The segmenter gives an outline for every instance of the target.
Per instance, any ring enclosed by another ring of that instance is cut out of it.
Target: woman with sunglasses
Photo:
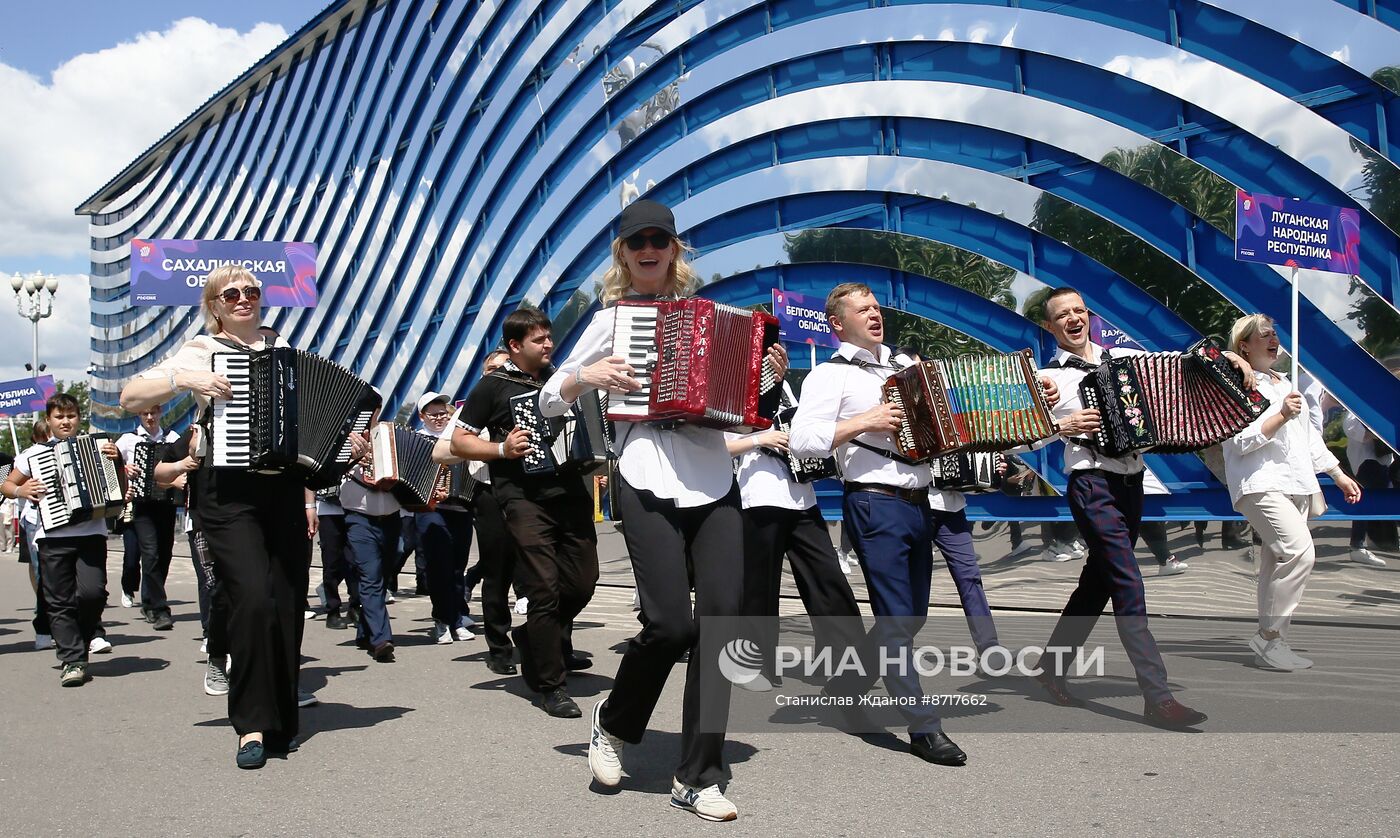
[[[233,663],[229,675],[228,716],[239,738],[235,763],[241,768],[261,768],[268,755],[295,751],[298,726],[297,683],[307,584],[310,541],[317,523],[314,496],[297,476],[209,468],[207,460],[199,471],[198,516],[227,605],[227,648]],[[157,366],[136,375],[121,392],[122,407],[135,413],[151,405],[169,402],[187,392],[194,396],[201,421],[208,422],[211,400],[232,398],[230,380],[212,371],[212,355],[217,352],[253,352],[288,344],[269,329],[261,328],[261,292],[252,274],[239,266],[223,266],[209,273],[201,304],[207,333],[187,341],[176,353]],[[362,456],[366,446],[362,437],[352,438],[352,455]]]
[[[723,432],[693,425],[671,427],[642,423],[617,424],[619,507],[627,524],[624,534],[646,620],[642,631],[628,643],[610,695],[593,707],[589,761],[595,780],[605,788],[619,785],[622,773],[618,752],[625,743],[639,743],[673,666],[715,624],[704,619],[740,615],[743,568],[743,529],[738,492]],[[656,201],[640,200],[622,210],[619,236],[612,244],[613,263],[603,278],[602,310],[596,313],[571,354],[541,390],[540,403],[544,415],[563,415],[584,391],[594,388],[616,394],[641,389],[630,366],[613,352],[615,305],[622,298],[679,298],[693,293],[699,280],[685,258],[690,249],[677,239],[672,211]],[[694,655],[687,667],[682,716],[681,759],[673,778],[671,804],[713,821],[735,820],[738,811],[718,787],[729,777],[723,754],[730,685],[713,661]],[[769,359],[783,375],[788,359],[781,347],[772,348]],[[691,604],[688,558],[693,565],[694,613]]]

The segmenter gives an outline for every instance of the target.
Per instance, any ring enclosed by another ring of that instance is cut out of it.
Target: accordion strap
[[[898,363],[892,354],[888,365],[850,358],[837,354],[832,357],[829,362],[853,366],[868,370],[876,370],[893,369],[896,373],[908,367]],[[912,466],[922,465],[921,463],[904,456],[896,451],[886,449],[866,443],[858,439],[851,439],[849,443],[893,461]]]

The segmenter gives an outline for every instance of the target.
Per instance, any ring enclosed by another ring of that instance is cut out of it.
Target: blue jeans
[[[964,510],[950,512],[933,510],[931,522],[933,541],[945,558],[948,570],[955,584],[974,644],[981,651],[998,644],[998,638],[986,596],[968,521]]]
[[[412,520],[416,531],[417,555],[425,560],[428,589],[432,605],[432,616],[435,621],[453,630],[461,620],[466,592],[464,574],[472,539],[473,521],[471,512],[460,510],[436,510],[417,513]]]
[[[362,513],[347,510],[345,514],[346,536],[349,552],[351,573],[360,596],[361,609],[356,634],[357,642],[365,642],[372,648],[392,639],[390,622],[385,602],[383,566],[397,559],[401,520],[398,513],[382,516],[369,516]]]

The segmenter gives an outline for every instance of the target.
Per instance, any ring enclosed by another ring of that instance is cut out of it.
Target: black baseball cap
[[[619,238],[625,238],[648,228],[660,229],[673,237],[677,235],[673,213],[668,207],[656,201],[643,199],[630,204],[622,210],[619,223]]]

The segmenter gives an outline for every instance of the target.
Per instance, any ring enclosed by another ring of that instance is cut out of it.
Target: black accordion
[[[933,484],[934,488],[969,493],[998,491],[1002,484],[1002,476],[997,469],[1005,457],[999,452],[985,452],[965,451],[934,458],[931,462],[933,474]]]
[[[1206,338],[1183,353],[1151,353],[1108,359],[1085,376],[1079,386],[1083,408],[1099,410],[1101,425],[1087,443],[1106,456],[1117,457],[1150,450],[1160,453],[1183,453],[1202,450],[1236,435],[1265,411],[1270,402],[1256,390],[1244,390],[1242,375],[1224,356],[1219,342]]]
[[[1055,434],[1055,427],[1030,349],[1008,354],[964,356],[947,360],[935,360],[914,364],[889,377],[883,387],[884,400],[901,408],[905,415],[901,428],[894,435],[897,451],[909,461],[925,462],[939,455],[965,451],[1001,451],[1045,439]]]
[[[701,298],[647,302],[622,300],[616,306],[612,352],[626,360],[643,388],[614,398],[607,411],[608,419],[639,422],[689,422],[720,429],[761,430],[769,428],[781,395],[780,383],[767,359],[767,349],[779,341],[778,319],[762,311],[751,311]]]
[[[526,474],[535,475],[562,473],[589,474],[605,464],[611,453],[611,433],[602,412],[602,405],[594,390],[581,396],[565,415],[558,417],[546,417],[540,412],[538,404],[539,390],[533,390],[510,397],[510,407],[515,426],[526,431],[531,448],[522,459],[522,468]]]
[[[779,457],[786,467],[793,481],[799,483],[810,483],[822,479],[837,477],[839,473],[834,457],[816,458],[802,458],[794,456],[790,450],[785,453],[774,452],[774,456]],[[773,429],[790,434],[791,422],[798,409],[794,406],[781,409],[774,418]]]
[[[42,527],[48,531],[73,524],[120,515],[125,505],[126,486],[125,473],[120,463],[104,456],[100,450],[102,443],[108,441],[106,435],[79,435],[55,443],[30,454],[31,475],[45,484],[47,491],[36,502]]]
[[[404,507],[412,509],[429,509],[436,505],[433,492],[438,485],[441,467],[431,459],[435,442],[434,438],[385,422],[379,422],[370,431],[370,457],[363,467],[365,482],[379,489],[390,491]]]
[[[382,400],[369,384],[336,363],[315,355],[283,346],[256,352],[221,352],[213,354],[213,371],[227,377],[232,384],[233,398],[213,402],[210,466],[268,472],[297,472],[314,488],[339,482],[351,467],[349,434],[365,431]]]
[[[156,442],[138,441],[133,451],[131,465],[135,467],[137,474],[130,480],[131,496],[132,501],[141,501],[181,505],[185,503],[184,491],[173,487],[162,487],[157,484],[155,478],[155,466],[162,462],[170,444]]]
[[[444,502],[449,501],[467,508],[471,504],[478,481],[470,473],[469,463],[463,462],[441,467],[438,477],[438,489],[445,492]]]

